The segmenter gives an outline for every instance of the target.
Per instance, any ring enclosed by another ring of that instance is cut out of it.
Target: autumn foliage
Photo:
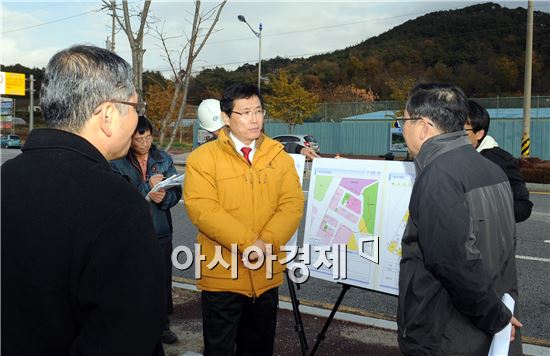
[[[306,90],[300,83],[297,77],[291,80],[285,71],[280,71],[277,77],[273,76],[270,81],[271,93],[265,97],[265,101],[269,116],[288,124],[290,134],[296,124],[303,124],[304,120],[310,117],[317,112],[319,99],[317,95]]]

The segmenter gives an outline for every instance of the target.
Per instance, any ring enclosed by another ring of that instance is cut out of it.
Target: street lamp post
[[[244,22],[250,29],[257,38],[258,36],[259,42],[259,47],[258,68],[258,89],[260,92],[261,88],[261,42],[262,36],[261,38],[262,29],[262,25],[260,22],[259,27],[259,31],[255,31],[246,20],[244,16],[242,15],[238,15],[238,19],[240,22]]]

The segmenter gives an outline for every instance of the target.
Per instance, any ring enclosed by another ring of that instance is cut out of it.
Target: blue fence
[[[391,120],[381,120],[371,119],[369,120],[346,120],[339,122],[323,122],[307,123],[294,127],[293,134],[310,134],[317,138],[321,149],[321,153],[330,154],[375,155],[383,155],[389,151]],[[491,119],[490,134],[499,144],[503,148],[516,157],[520,156],[521,139],[523,127],[523,119]],[[531,156],[550,161],[550,118],[531,118]],[[274,122],[267,122],[263,125],[268,136],[274,136],[288,133],[288,126],[282,123]]]

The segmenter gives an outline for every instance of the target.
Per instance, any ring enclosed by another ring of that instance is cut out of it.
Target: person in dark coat
[[[178,341],[177,335],[170,329],[170,321],[169,316],[173,311],[172,288],[172,264],[171,260],[172,248],[172,235],[173,229],[170,209],[180,201],[182,194],[182,187],[174,187],[167,190],[163,189],[156,192],[151,192],[151,188],[164,179],[177,174],[172,158],[165,152],[157,148],[152,142],[153,127],[145,116],[139,116],[137,125],[128,154],[122,159],[111,161],[113,170],[125,177],[127,181],[138,189],[143,197],[149,197],[150,201],[149,206],[153,219],[156,234],[163,253],[165,272],[165,283],[164,290],[166,297],[167,309],[165,315],[165,321],[161,339],[163,343],[170,344]]]
[[[486,109],[473,100],[468,100],[469,110],[468,118],[464,127],[468,135],[469,140],[476,150],[483,156],[499,166],[504,172],[509,179],[514,199],[514,214],[516,222],[521,222],[527,220],[531,214],[533,204],[529,199],[529,193],[525,181],[520,172],[517,160],[507,151],[499,147],[497,142],[488,134],[490,123],[490,116]]]
[[[144,104],[139,102],[132,80],[132,70],[128,63],[112,52],[94,46],[75,46],[56,53],[46,67],[41,92],[41,106],[48,128],[33,130],[22,149],[22,154],[4,164],[1,171],[2,205],[1,248],[1,320],[2,356],[47,355],[162,355],[161,334],[165,304],[163,289],[163,260],[147,204],[139,192],[111,169],[108,161],[122,157],[127,153],[139,114],[143,114]]]
[[[409,218],[402,240],[402,256],[399,275],[398,328],[398,340],[401,351],[407,355],[487,355],[494,335],[511,323],[511,355],[521,355],[521,341],[516,329],[522,326],[501,300],[506,292],[519,304],[514,242],[515,226],[512,195],[507,177],[500,168],[477,153],[471,145],[463,128],[468,114],[468,103],[464,94],[458,87],[442,84],[419,84],[410,92],[402,119],[398,120],[410,153],[415,157],[416,177],[409,205]]]

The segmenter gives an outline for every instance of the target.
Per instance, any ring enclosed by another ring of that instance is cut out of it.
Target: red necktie
[[[249,164],[251,164],[251,162],[249,158],[249,155],[252,150],[252,148],[248,147],[242,147],[241,150],[242,154],[243,152],[244,157]]]

